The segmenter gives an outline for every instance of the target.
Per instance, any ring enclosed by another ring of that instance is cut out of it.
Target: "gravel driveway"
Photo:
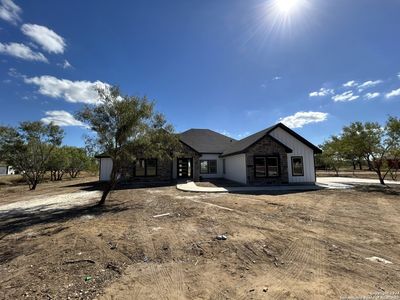
[[[10,213],[15,214],[19,214],[40,212],[49,210],[62,209],[66,209],[78,206],[84,206],[99,200],[101,192],[97,191],[80,191],[78,192],[68,193],[57,195],[48,196],[42,195],[34,197],[29,200],[21,201],[3,205],[0,206],[0,218]]]
[[[341,177],[317,177],[317,184],[324,187],[331,188],[350,188],[354,186],[355,185],[361,185],[380,184],[379,180],[377,179],[363,179],[359,178]],[[385,180],[386,185],[387,184],[396,184],[396,185],[400,184],[400,182],[398,181]]]

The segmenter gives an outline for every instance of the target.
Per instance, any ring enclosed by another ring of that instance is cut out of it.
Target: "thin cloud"
[[[326,96],[331,95],[335,92],[334,91],[333,89],[322,88],[321,87],[319,91],[316,91],[309,93],[309,97],[322,97]]]
[[[54,125],[63,126],[63,127],[68,126],[75,126],[87,128],[89,127],[80,121],[75,119],[73,115],[66,111],[60,110],[58,111],[49,111],[45,112],[46,116],[40,120],[46,124],[48,124],[53,123]]]
[[[352,81],[349,81],[343,84],[343,87],[352,87],[357,86],[357,82],[354,80],[350,80]]]
[[[65,79],[59,79],[55,77],[51,76],[39,76],[41,77],[24,78],[25,83],[26,83],[35,85],[39,87],[38,92],[43,95],[48,96],[52,98],[61,98],[69,102],[75,103],[96,104],[99,99],[98,94],[96,89],[98,88],[109,89],[109,84],[99,81],[92,82],[88,81],[73,81]]]
[[[305,125],[313,123],[319,123],[325,121],[328,117],[328,113],[321,112],[307,111],[309,112],[302,111],[298,112],[297,112],[293,115],[288,116],[280,119],[279,121],[284,124],[290,128],[300,128],[304,126]]]
[[[240,133],[236,135],[237,139],[242,139],[250,135],[250,132],[247,131],[243,133]]]
[[[364,96],[365,99],[370,100],[376,98],[380,96],[380,93],[378,92],[374,92],[372,93],[366,93]]]
[[[64,53],[65,47],[66,49],[66,44],[64,38],[59,35],[52,30],[44,26],[39,25],[35,24],[22,24],[21,30],[26,36],[30,37],[33,41],[39,45],[46,51],[50,53],[60,54]]]
[[[400,87],[399,89],[393,90],[385,95],[385,97],[389,99],[390,98],[400,96]]]
[[[11,43],[5,44],[0,42],[0,53],[18,58],[31,61],[37,61],[49,63],[47,59],[42,53],[33,51],[32,49],[24,44],[20,43]]]
[[[359,96],[358,95],[354,95],[352,91],[348,91],[341,94],[334,95],[332,98],[335,102],[346,102],[353,101],[359,98]]]
[[[397,76],[400,80],[400,71],[397,75]]]
[[[57,65],[64,69],[69,69],[74,67],[66,60],[65,59],[63,63],[58,63]]]
[[[0,0],[0,19],[2,19],[16,26],[18,22],[21,21],[20,14],[22,13],[22,9],[11,0]]]
[[[280,80],[283,78],[280,76],[276,76],[272,78],[272,80],[276,81],[274,80]]]
[[[377,85],[383,83],[383,81],[381,80],[377,80],[373,81],[367,81],[359,85],[358,88],[360,92],[364,90],[365,89],[376,86]]]

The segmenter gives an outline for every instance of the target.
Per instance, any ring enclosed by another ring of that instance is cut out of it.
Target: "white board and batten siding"
[[[235,181],[240,183],[247,184],[246,167],[246,155],[244,154],[239,154],[230,156],[224,158],[225,160],[225,173],[223,177],[229,180]]]
[[[315,177],[314,153],[313,149],[312,149],[284,130],[278,127],[271,132],[269,134],[293,150],[293,152],[288,154],[288,165],[289,183],[315,183],[316,178]],[[291,156],[299,156],[303,157],[304,176],[292,176]]]
[[[200,161],[205,160],[216,160],[217,162],[217,173],[212,174],[208,174],[200,173],[199,175],[203,178],[222,178],[223,176],[223,163],[222,158],[218,157],[221,155],[217,154],[202,154],[200,158],[199,159]]]
[[[99,180],[102,181],[106,181],[110,180],[110,177],[112,169],[113,163],[111,158],[100,158],[100,173]]]

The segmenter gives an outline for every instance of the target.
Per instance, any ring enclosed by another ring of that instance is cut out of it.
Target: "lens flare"
[[[301,3],[301,1],[299,0],[276,0],[275,3],[277,10],[282,13],[285,14],[289,14],[293,12]]]

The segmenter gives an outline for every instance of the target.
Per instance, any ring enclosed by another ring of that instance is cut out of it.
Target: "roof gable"
[[[309,147],[316,153],[321,153],[322,151],[317,147],[286,126],[281,123],[275,125],[260,131],[256,133],[234,143],[222,153],[222,156],[227,156],[236,154],[244,152],[248,148],[257,142],[262,138],[267,135],[272,138],[278,143],[285,147],[286,151],[290,153],[293,150],[291,149],[269,134],[271,132],[278,127],[284,130],[291,135],[301,142]]]

